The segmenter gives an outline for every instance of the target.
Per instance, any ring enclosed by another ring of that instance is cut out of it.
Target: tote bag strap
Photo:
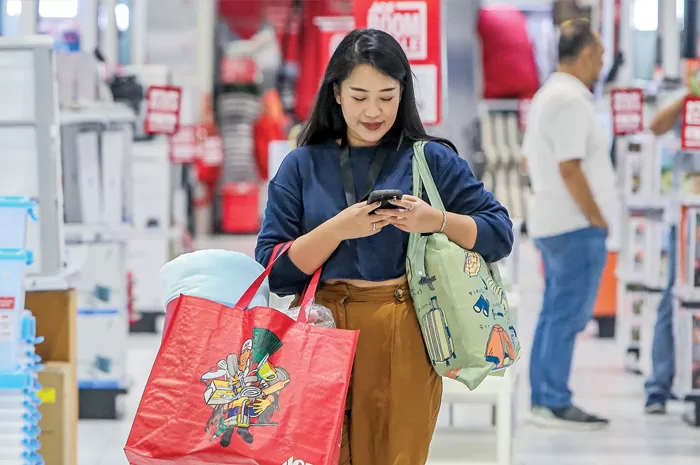
[[[413,147],[414,154],[413,159],[413,192],[416,197],[422,196],[422,189],[424,186],[430,203],[433,207],[444,211],[445,209],[438,190],[431,173],[425,157],[424,149],[427,141],[416,141]]]
[[[263,282],[269,275],[275,262],[284,254],[288,252],[292,245],[293,241],[279,244],[275,247],[265,270],[251,285],[241,298],[234,308],[241,310],[245,309],[249,306]],[[322,268],[319,268],[314,274],[311,279],[302,298],[301,303],[302,309],[312,302],[319,284],[321,276]],[[300,311],[297,321],[305,324],[307,317],[305,311]]]

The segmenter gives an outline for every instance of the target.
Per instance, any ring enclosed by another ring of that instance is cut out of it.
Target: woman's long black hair
[[[334,86],[338,86],[351,75],[356,66],[366,64],[371,66],[386,75],[400,82],[402,89],[401,98],[395,123],[383,138],[382,143],[395,142],[399,145],[406,140],[411,142],[421,140],[437,141],[446,144],[456,151],[455,146],[448,140],[430,136],[426,132],[420,119],[415,98],[413,76],[409,62],[400,44],[388,33],[375,29],[357,29],[345,36],[331,57],[318,93],[311,117],[298,137],[298,146],[326,143],[330,140],[347,140],[347,126],[343,116],[341,106],[336,102]]]

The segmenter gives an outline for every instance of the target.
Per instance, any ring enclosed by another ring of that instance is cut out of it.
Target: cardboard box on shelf
[[[41,453],[46,465],[72,465],[77,463],[77,433],[78,411],[74,387],[75,369],[70,363],[60,362],[48,362],[38,376],[42,388],[38,395],[42,400],[42,404],[39,409],[42,415],[40,423],[41,433],[39,439],[41,443]]]

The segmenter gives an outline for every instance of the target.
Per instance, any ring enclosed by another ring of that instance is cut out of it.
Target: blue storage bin
[[[35,209],[36,203],[28,197],[22,196],[0,196],[0,223],[3,227],[0,230],[0,249],[24,249],[26,241],[27,216],[36,221]]]
[[[0,373],[14,371],[17,364],[17,353],[22,334],[25,295],[24,290],[25,273],[26,267],[34,261],[32,252],[16,249],[0,249],[0,333],[4,334],[0,343]]]

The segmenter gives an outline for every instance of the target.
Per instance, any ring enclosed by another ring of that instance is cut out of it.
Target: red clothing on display
[[[526,16],[518,9],[508,5],[493,5],[495,6],[481,8],[478,23],[478,31],[481,38],[482,48],[484,98],[489,99],[518,98],[531,98],[539,88],[539,79],[531,43],[528,34]]]

